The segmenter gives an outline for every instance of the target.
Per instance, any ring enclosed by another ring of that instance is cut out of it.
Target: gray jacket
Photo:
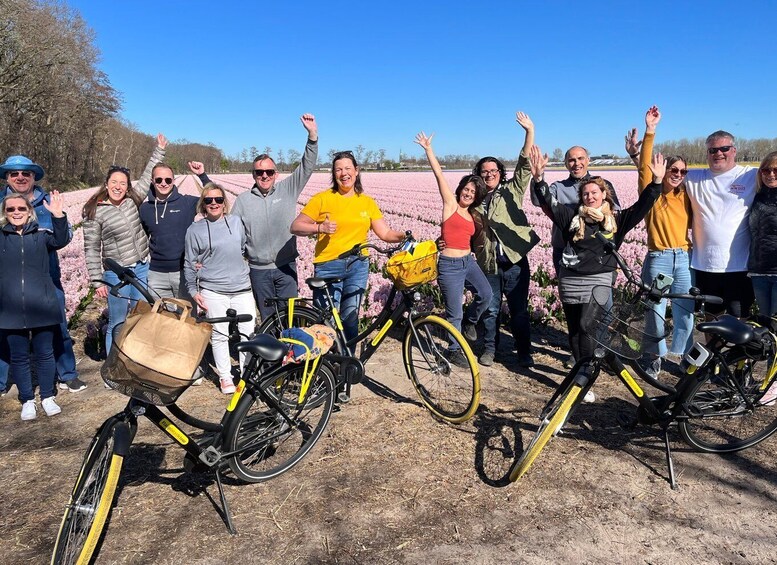
[[[222,294],[234,293],[250,290],[251,286],[248,267],[243,256],[246,239],[242,222],[233,215],[227,215],[214,222],[204,218],[190,225],[186,233],[185,242],[184,276],[189,293],[194,296],[203,289]]]
[[[142,226],[137,206],[131,198],[125,197],[118,207],[106,202],[97,203],[94,219],[84,219],[82,226],[84,237],[84,244],[86,263],[92,285],[96,287],[104,286],[101,282],[103,270],[103,258],[112,258],[126,267],[140,261],[145,261],[149,256],[148,238]],[[153,167],[164,158],[166,150],[156,147],[139,180],[131,188],[144,199],[146,197],[151,180]]]
[[[276,183],[271,191],[264,197],[255,184],[250,191],[242,192],[237,198],[230,214],[240,217],[244,225],[247,239],[247,255],[251,269],[268,269],[284,266],[295,260],[298,255],[295,236],[290,234],[290,227],[297,214],[297,200],[309,179],[316,165],[318,152],[318,143],[308,140],[301,163],[290,176]]]

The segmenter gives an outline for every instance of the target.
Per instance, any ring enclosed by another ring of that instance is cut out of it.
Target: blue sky
[[[644,127],[644,110],[656,103],[664,114],[658,140],[700,137],[720,128],[746,138],[777,137],[774,115],[775,73],[766,56],[775,52],[773,2],[478,2],[346,2],[282,1],[273,2],[181,0],[67,0],[95,31],[101,66],[123,98],[122,116],[150,135],[162,130],[170,138],[217,144],[230,156],[247,147],[303,150],[305,133],[297,118],[306,111],[315,114],[319,123],[321,151],[352,148],[360,144],[370,149],[384,148],[394,160],[400,152],[423,155],[412,139],[417,131],[435,132],[436,153],[516,156],[523,133],[514,119],[515,110],[527,111],[537,126],[537,143],[548,152],[580,143],[596,154],[623,154],[623,136],[630,126]]]

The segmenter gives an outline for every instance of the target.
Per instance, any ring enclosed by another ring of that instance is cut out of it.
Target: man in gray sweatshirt
[[[238,196],[231,213],[240,217],[244,225],[247,239],[247,251],[253,295],[262,318],[265,319],[274,312],[273,308],[265,306],[265,299],[273,297],[291,298],[298,295],[298,285],[296,263],[297,252],[296,237],[290,234],[290,226],[297,214],[296,208],[297,200],[309,179],[316,165],[318,153],[318,132],[315,117],[311,114],[303,114],[300,119],[308,134],[305,150],[300,164],[290,176],[276,183],[276,164],[270,155],[262,154],[254,159],[252,174],[255,182],[251,189]]]

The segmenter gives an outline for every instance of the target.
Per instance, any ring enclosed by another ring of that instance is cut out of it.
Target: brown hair
[[[766,166],[774,166],[777,161],[777,151],[773,151],[766,155],[759,165],[759,170],[757,176],[756,184],[757,188],[758,193],[764,186],[761,179],[761,175],[760,168]]]
[[[107,184],[112,174],[119,172],[125,175],[127,180],[127,191],[125,198],[129,196],[131,200],[135,203],[136,207],[140,206],[144,199],[141,195],[137,194],[132,188],[129,169],[115,165],[109,168],[106,177],[104,184],[88,199],[83,208],[82,213],[82,218],[91,220],[94,219],[98,203],[108,199],[108,191]]]

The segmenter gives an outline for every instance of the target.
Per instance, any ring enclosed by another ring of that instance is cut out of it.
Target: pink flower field
[[[365,192],[377,201],[389,226],[396,230],[411,230],[418,240],[435,239],[439,236],[439,224],[441,220],[441,199],[432,172],[406,172],[388,173],[369,172],[361,174]],[[538,207],[532,205],[527,191],[524,200],[524,208],[528,219],[542,240],[528,255],[533,277],[530,286],[530,307],[534,320],[539,321],[560,316],[560,305],[556,286],[546,284],[554,274],[550,244],[551,222]],[[89,293],[89,285],[83,250],[83,237],[80,229],[81,209],[95,188],[66,193],[66,210],[71,221],[76,224],[73,242],[59,252],[67,300],[68,317],[72,316],[79,304]],[[391,287],[391,282],[381,276],[380,271],[385,261],[384,256],[372,256],[377,271],[370,274],[363,316],[372,317],[380,311]],[[622,207],[629,206],[637,200],[637,171],[623,171],[606,171],[601,174],[615,186]],[[628,263],[635,266],[641,265],[646,252],[646,233],[643,223],[629,234],[621,250]],[[313,238],[298,238],[299,257],[298,266],[301,296],[311,296],[304,281],[313,274],[312,262],[314,243]],[[236,196],[254,184],[250,174],[211,174],[210,178],[228,190],[228,199],[231,204]],[[299,210],[313,194],[330,187],[330,175],[324,171],[313,174],[298,202]],[[182,175],[175,179],[181,193],[199,195],[200,181],[192,175]],[[465,171],[444,173],[450,185],[454,188]],[[567,177],[567,172],[549,171],[545,178],[550,182]],[[371,234],[371,241],[381,243]]]

